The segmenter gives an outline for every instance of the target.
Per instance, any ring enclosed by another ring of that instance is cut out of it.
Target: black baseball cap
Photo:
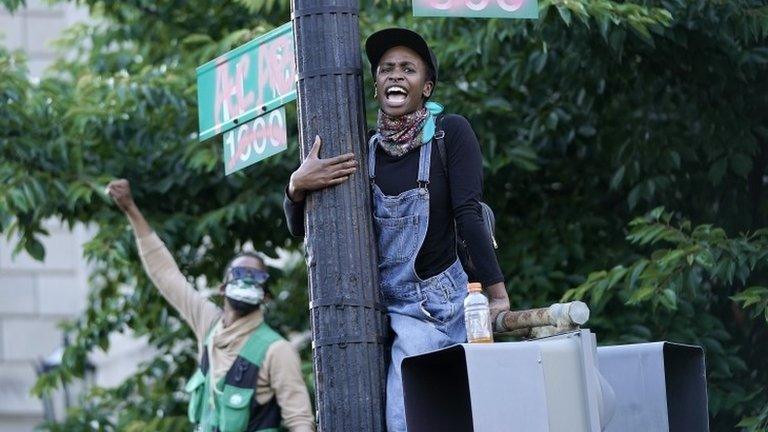
[[[388,28],[376,32],[367,38],[365,45],[366,54],[371,65],[371,74],[375,78],[377,68],[381,58],[385,52],[391,48],[398,46],[404,46],[413,50],[422,58],[433,73],[433,85],[436,86],[438,77],[438,62],[434,54],[424,39],[417,32],[402,28]]]

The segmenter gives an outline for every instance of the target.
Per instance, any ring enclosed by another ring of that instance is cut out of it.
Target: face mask
[[[267,272],[262,270],[249,267],[235,267],[230,270],[228,279],[225,286],[225,294],[228,298],[253,305],[257,305],[261,303],[265,296],[265,284],[269,276]]]
[[[236,280],[238,281],[233,281],[227,284],[225,288],[225,294],[228,298],[253,305],[258,305],[263,301],[265,294],[263,287],[259,285],[252,284],[245,280]]]

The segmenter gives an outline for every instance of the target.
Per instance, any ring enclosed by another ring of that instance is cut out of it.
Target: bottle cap
[[[482,286],[481,284],[476,282],[471,282],[473,283],[469,283],[467,287],[469,292],[481,292],[482,290]]]

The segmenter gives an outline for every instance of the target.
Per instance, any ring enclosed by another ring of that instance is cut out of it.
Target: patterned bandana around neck
[[[426,107],[422,108],[411,113],[400,116],[390,116],[379,109],[377,123],[377,131],[381,138],[378,143],[384,151],[391,156],[395,157],[399,157],[405,154],[411,150],[417,148],[423,144],[422,135],[423,128],[427,119],[429,118],[429,112]]]

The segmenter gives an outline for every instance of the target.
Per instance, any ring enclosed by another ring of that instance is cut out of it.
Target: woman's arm
[[[127,180],[121,179],[110,182],[107,188],[107,192],[114,200],[117,205],[125,214],[133,228],[143,266],[153,283],[164,297],[190,325],[198,339],[203,339],[210,326],[220,314],[219,308],[193,288],[181,272],[172,256],[158,236],[154,233],[138,207],[132,197],[130,185]]]
[[[492,321],[499,312],[509,310],[509,301],[501,271],[490,239],[483,222],[480,202],[482,198],[483,182],[482,157],[479,144],[469,122],[461,116],[451,115],[443,119],[443,128],[446,132],[445,139],[450,196],[458,233],[466,242],[480,281],[489,297]]]
[[[283,204],[284,212],[286,219],[288,229],[291,235],[295,237],[304,237],[305,233],[304,224],[305,201],[293,201],[290,196],[289,187],[287,187],[285,193]]]

